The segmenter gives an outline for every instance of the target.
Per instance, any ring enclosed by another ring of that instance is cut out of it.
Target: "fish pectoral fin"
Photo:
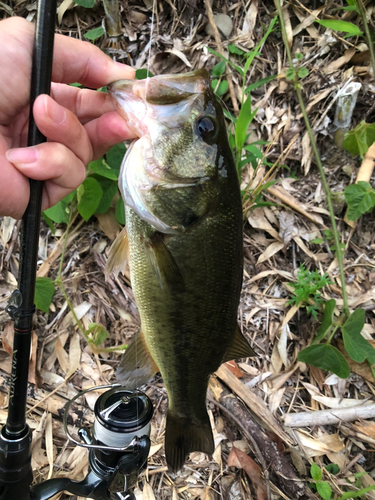
[[[120,272],[124,273],[129,260],[129,245],[127,232],[125,226],[116,238],[111,246],[105,268],[105,279],[107,280],[110,275],[117,277]]]
[[[214,441],[210,422],[207,412],[205,417],[199,420],[186,417],[182,417],[174,414],[172,410],[168,410],[167,414],[165,440],[165,451],[166,459],[169,469],[173,472],[177,472],[182,468],[189,453],[196,451],[209,454],[214,453]]]
[[[154,274],[158,281],[162,289],[166,288],[170,288],[176,291],[182,291],[185,287],[181,272],[172,255],[164,243],[163,236],[157,232],[151,237],[143,240],[147,256],[153,270]]]
[[[120,362],[116,375],[117,381],[122,384],[122,386],[130,390],[132,390],[144,384],[159,371],[159,369],[152,357],[146,344],[143,332],[140,330],[133,339],[127,348]]]
[[[239,358],[243,358],[256,356],[256,354],[250,346],[245,338],[242,333],[238,324],[237,325],[232,340],[223,358],[222,363]]]

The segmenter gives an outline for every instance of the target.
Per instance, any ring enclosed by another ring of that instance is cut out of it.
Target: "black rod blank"
[[[8,415],[6,425],[6,433],[9,438],[18,436],[24,432],[26,420],[26,406],[28,373],[33,316],[35,309],[34,302],[40,223],[43,182],[30,179],[30,199],[22,220],[20,258],[18,281],[18,289],[13,295],[13,301],[12,316],[15,321],[14,328],[14,341]],[[35,41],[32,64],[28,146],[34,146],[47,140],[37,128],[33,116],[33,105],[36,98],[42,94],[50,94],[56,11],[56,0],[38,0]]]

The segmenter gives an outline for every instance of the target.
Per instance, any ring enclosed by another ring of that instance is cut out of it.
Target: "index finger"
[[[114,61],[97,47],[89,42],[85,42],[63,35],[55,35],[53,59],[52,80],[59,83],[71,83],[78,82],[89,88],[99,88],[119,79],[133,79],[136,73],[131,67]],[[23,73],[27,76],[31,70],[31,60],[35,26],[23,18],[15,17],[1,21],[2,31],[11,47],[11,41],[16,48],[17,62]]]
[[[93,44],[62,35],[55,35],[55,43],[52,76],[53,81],[61,83],[69,83],[78,82],[89,88],[99,88],[119,79],[131,79],[135,77],[135,70],[128,66],[114,61]]]

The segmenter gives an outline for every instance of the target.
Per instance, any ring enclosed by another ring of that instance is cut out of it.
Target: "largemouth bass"
[[[109,261],[110,270],[125,258],[123,250],[128,242],[131,281],[141,319],[141,331],[127,349],[117,372],[117,379],[126,387],[133,388],[141,385],[160,370],[168,393],[168,408],[165,438],[165,450],[168,466],[173,472],[181,469],[189,452],[196,451],[212,454],[214,450],[213,436],[206,408],[206,394],[209,376],[225,361],[254,354],[237,325],[237,310],[241,292],[243,263],[242,208],[238,178],[228,141],[222,110],[211,90],[209,75],[204,69],[192,73],[161,76],[139,81],[117,81],[109,86],[109,92],[117,102],[119,111],[139,139],[132,143],[123,161],[118,183],[126,206],[126,225],[127,237],[123,234],[115,241]]]

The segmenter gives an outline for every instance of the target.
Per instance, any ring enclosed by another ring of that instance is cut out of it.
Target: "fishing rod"
[[[36,277],[43,182],[30,179],[30,199],[22,219],[18,287],[11,295],[6,309],[14,323],[14,336],[7,420],[0,432],[0,500],[47,500],[58,493],[64,491],[83,497],[99,500],[135,500],[134,494],[129,490],[134,487],[139,473],[146,465],[150,446],[150,422],[153,411],[152,401],[140,391],[129,391],[118,385],[95,387],[77,394],[66,406],[64,416],[64,428],[68,438],[75,444],[89,449],[89,472],[82,482],[77,482],[65,477],[54,478],[32,486],[31,448],[32,432],[26,421],[26,409],[30,352],[33,317],[35,310],[34,300]],[[37,127],[33,115],[33,105],[37,97],[42,94],[50,95],[56,11],[56,0],[38,0],[32,64],[28,142],[28,146],[34,146],[47,140]],[[68,428],[69,409],[79,397],[91,390],[108,389],[97,399],[94,410],[94,422],[92,428],[82,428],[78,430],[79,441],[70,434]]]

